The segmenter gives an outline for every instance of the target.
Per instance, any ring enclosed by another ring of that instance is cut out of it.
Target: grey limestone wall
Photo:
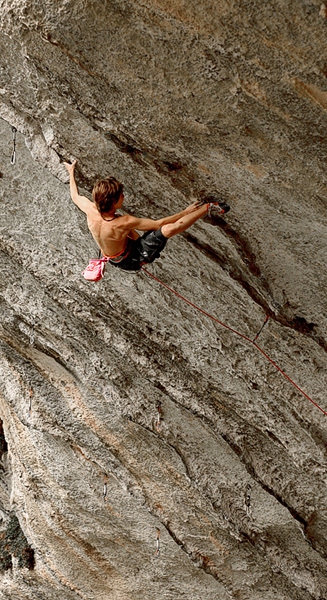
[[[87,284],[80,274],[96,250],[82,215],[70,200],[63,160],[78,159],[77,180],[87,196],[98,176],[113,174],[125,183],[127,212],[157,218],[179,210],[202,192],[217,192],[233,206],[231,212],[216,227],[201,221],[184,234],[169,241],[161,259],[149,267],[151,273],[209,313],[252,340],[267,316],[271,317],[259,337],[260,346],[323,410],[327,411],[326,262],[327,221],[326,130],[327,90],[326,5],[314,0],[235,0],[116,0],[101,2],[91,0],[0,0],[0,270],[1,321],[0,326],[0,598],[6,600],[155,600],[323,600],[327,598],[326,416],[277,371],[252,344],[220,326],[143,273],[130,275],[109,267],[100,284]],[[11,165],[12,125],[17,128],[16,163]]]

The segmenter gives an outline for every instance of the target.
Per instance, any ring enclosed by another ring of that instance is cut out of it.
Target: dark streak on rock
[[[132,141],[129,142],[122,139],[117,135],[112,133],[105,134],[116,146],[120,151],[124,153],[129,155],[138,165],[146,166],[146,162],[145,157],[148,155],[142,150],[133,145]]]
[[[43,40],[59,48],[62,52],[66,54],[70,60],[71,60],[90,75],[98,78],[103,79],[103,77],[97,73],[92,71],[85,66],[86,65],[81,62],[81,60],[72,55],[70,51],[62,44],[58,41],[52,38],[52,36],[50,32],[46,32],[48,33],[41,33],[41,36]]]
[[[266,293],[270,297],[275,307],[277,304],[272,298],[268,282],[262,277],[259,267],[255,266],[255,261],[251,262],[251,252],[248,256],[246,246],[243,255],[243,261],[247,266],[252,265],[249,270],[260,280],[258,289],[246,279],[246,276],[236,264],[227,263],[210,245],[199,241],[197,237],[187,231],[183,236],[198,249],[203,252],[228,272],[230,276],[242,286],[248,294],[258,305],[262,307],[266,314],[280,324],[296,331],[311,338],[327,352],[327,341],[321,336],[317,335],[316,331],[317,323],[309,322],[303,317],[298,315],[289,315],[290,311],[280,306],[278,312],[272,309],[265,297]],[[242,239],[238,236],[238,243]],[[261,285],[263,289],[261,293],[260,288]],[[220,220],[224,223],[223,219]]]
[[[8,447],[7,442],[4,435],[3,423],[0,419],[0,460],[4,453],[8,451]]]
[[[33,569],[35,564],[34,552],[28,543],[24,535],[16,516],[12,514],[11,516],[5,532],[0,535],[0,571],[3,572],[12,568],[12,556],[18,557],[18,568],[24,568]]]
[[[273,316],[272,311],[264,297],[264,293],[259,291],[247,280],[244,274],[236,264],[227,263],[225,259],[218,254],[210,245],[202,242],[194,235],[188,232],[183,235],[188,241],[212,260],[213,260],[229,273],[230,276],[236,281],[242,285],[242,286],[253,300],[262,307],[269,316]],[[260,279],[260,283],[262,283],[264,290],[270,294],[269,285],[262,277],[259,271],[253,262],[253,271],[258,272]]]

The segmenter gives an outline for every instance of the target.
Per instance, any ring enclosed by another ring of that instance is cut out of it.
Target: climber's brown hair
[[[108,213],[119,200],[121,195],[123,192],[123,184],[119,182],[116,178],[112,177],[107,177],[106,179],[100,180],[94,185],[92,192],[92,197],[95,204],[100,214]]]

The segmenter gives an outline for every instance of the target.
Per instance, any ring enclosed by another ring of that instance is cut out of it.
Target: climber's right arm
[[[128,228],[142,231],[157,230],[163,226],[167,224],[174,223],[183,217],[195,211],[199,208],[198,202],[194,202],[182,211],[173,215],[168,216],[157,220],[146,218],[139,218],[128,215],[125,216],[125,223]]]

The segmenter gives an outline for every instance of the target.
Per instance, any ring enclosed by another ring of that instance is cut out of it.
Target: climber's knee
[[[167,224],[162,226],[161,229],[162,234],[167,238],[170,238],[175,235],[179,233],[182,229],[182,225],[181,225],[178,220],[176,223]]]

